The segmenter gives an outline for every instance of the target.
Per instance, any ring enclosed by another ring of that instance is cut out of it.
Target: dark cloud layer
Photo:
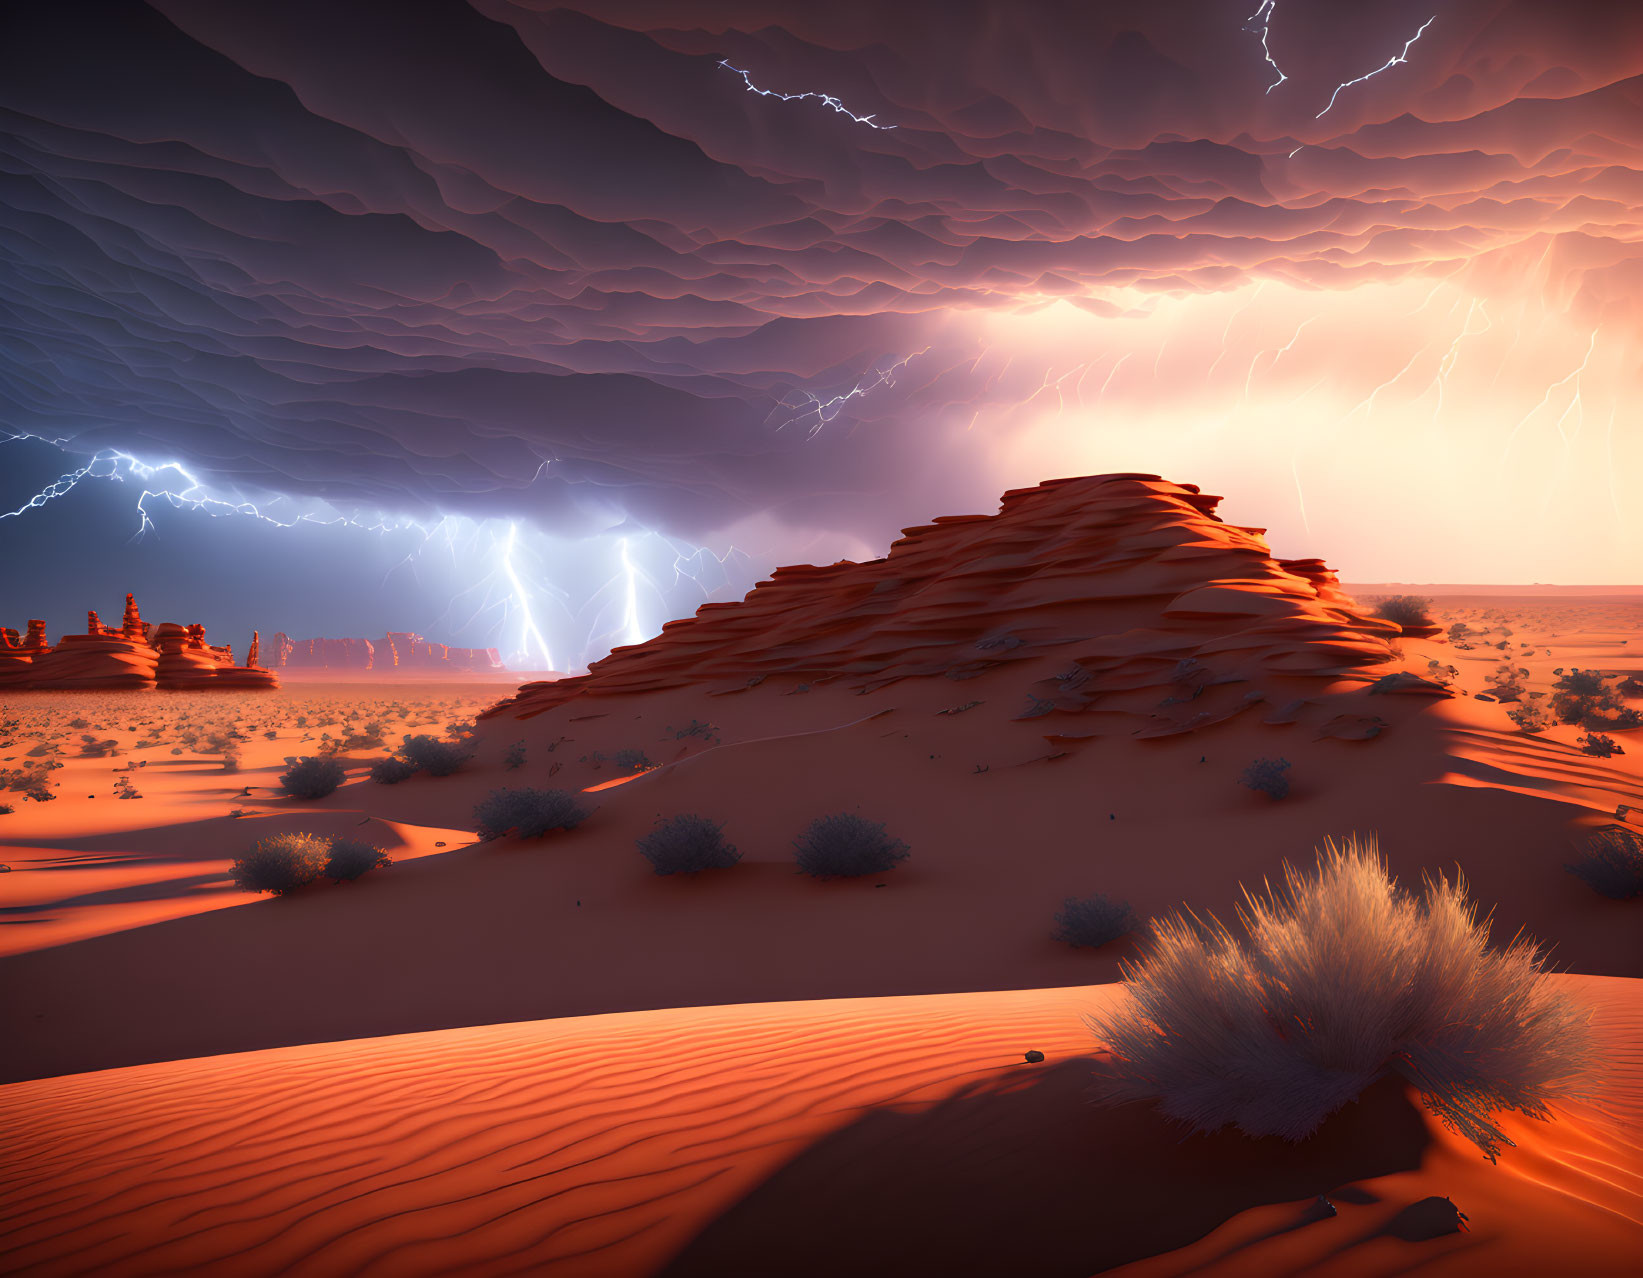
[[[321,497],[343,507],[528,517],[570,532],[617,504],[638,519],[688,537],[764,510],[880,533],[872,499],[929,452],[946,409],[1021,391],[977,372],[972,315],[1061,297],[1110,313],[1114,286],[1173,293],[1223,290],[1257,277],[1324,289],[1458,270],[1478,292],[1516,287],[1528,262],[1541,264],[1549,303],[1591,324],[1636,328],[1643,263],[1636,232],[1643,201],[1643,9],[1631,4],[1445,3],[1402,65],[1330,95],[1399,52],[1434,9],[1401,1],[1358,5],[1278,0],[1263,43],[1244,4],[781,4],[590,0],[585,3],[155,2],[11,6],[0,56],[0,422],[11,430],[186,462],[223,485]],[[825,92],[884,128],[859,123],[816,98],[788,102],[750,92],[722,59],[770,90]]]

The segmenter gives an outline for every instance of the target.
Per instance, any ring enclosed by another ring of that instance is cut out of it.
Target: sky
[[[574,670],[712,599],[737,598],[777,565],[882,556],[901,529],[943,514],[990,513],[1002,491],[1063,475],[1140,470],[1222,494],[1227,519],[1266,528],[1276,554],[1319,557],[1358,582],[1643,582],[1643,241],[1643,5],[1496,1],[1063,3],[450,0],[413,7],[385,0],[8,5],[0,42],[0,624],[78,631],[85,608],[116,616],[130,589],[153,620],[204,621],[214,641],[418,630],[441,643],[499,647],[515,668]]]

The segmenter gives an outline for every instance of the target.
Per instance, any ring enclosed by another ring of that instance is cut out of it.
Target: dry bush
[[[309,756],[291,760],[286,770],[280,775],[280,784],[288,795],[301,799],[316,799],[324,797],[335,791],[347,778],[341,765],[331,758],[319,756]]]
[[[816,878],[856,877],[887,872],[907,858],[910,852],[909,845],[887,834],[884,824],[870,821],[851,813],[841,813],[814,820],[794,842],[799,871]]]
[[[329,840],[324,875],[338,881],[353,881],[373,869],[390,867],[393,863],[383,848],[357,839],[340,837]]]
[[[1101,893],[1087,898],[1067,898],[1055,918],[1056,926],[1053,938],[1074,947],[1100,948],[1134,932],[1137,926],[1136,916],[1128,903],[1114,900]]]
[[[732,866],[740,860],[740,852],[723,838],[722,825],[698,814],[680,814],[670,818],[659,818],[651,833],[637,841],[638,848],[658,875],[693,874],[707,870]]]
[[[1616,900],[1632,899],[1643,896],[1643,836],[1623,826],[1611,825],[1590,832],[1575,860],[1564,867],[1601,895]]]
[[[511,834],[519,838],[538,838],[552,831],[573,829],[590,815],[574,793],[560,789],[502,788],[491,791],[473,810],[479,837],[486,840],[501,838]]]
[[[1399,595],[1375,599],[1375,615],[1405,627],[1425,627],[1434,624],[1429,610],[1432,602],[1429,598],[1407,595]]]
[[[1371,840],[1325,843],[1313,874],[1285,865],[1285,885],[1261,899],[1247,894],[1238,916],[1248,940],[1237,939],[1219,920],[1177,916],[1155,921],[1151,950],[1140,962],[1124,964],[1125,998],[1113,1014],[1085,1019],[1113,1054],[1101,1071],[1103,1093],[1110,1102],[1155,1098],[1162,1113],[1207,1132],[1232,1124],[1250,1136],[1277,1135],[1296,1142],[1390,1071],[1408,1080],[1445,1124],[1477,1143],[1492,1162],[1508,1139],[1490,1117],[1507,1109],[1545,1120],[1549,1099],[1580,1094],[1592,1053],[1587,1012],[1566,999],[1545,975],[1539,948],[1521,935],[1503,950],[1488,949],[1488,923],[1466,899],[1464,881],[1429,880],[1419,900],[1398,888]]]
[[[443,741],[431,735],[406,735],[398,753],[420,770],[426,770],[431,776],[441,777],[451,775],[472,757],[472,750],[457,742]]]
[[[299,833],[272,835],[258,841],[247,853],[233,862],[230,874],[236,885],[246,891],[282,895],[315,880],[325,869],[330,843],[322,836]]]

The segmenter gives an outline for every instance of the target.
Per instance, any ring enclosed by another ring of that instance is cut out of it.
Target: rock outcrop
[[[235,666],[231,646],[213,647],[205,643],[203,625],[155,624],[142,620],[133,595],[128,594],[120,629],[104,625],[95,611],[88,611],[86,633],[63,636],[54,648],[47,643],[43,620],[30,620],[27,638],[19,643],[16,630],[0,630],[0,687],[65,690],[175,689],[234,688],[277,689],[277,676],[252,664]]]
[[[355,670],[379,673],[501,671],[504,667],[497,648],[460,648],[434,643],[413,632],[390,632],[376,642],[359,638],[317,638],[294,640],[281,632],[273,637],[274,664],[278,668]]]
[[[1226,697],[1198,697],[1208,687],[1250,686],[1265,675],[1337,679],[1392,659],[1397,626],[1359,612],[1322,561],[1274,559],[1257,529],[1228,525],[1214,514],[1220,498],[1150,475],[1122,474],[1054,480],[1003,495],[999,514],[952,516],[906,530],[883,560],[780,568],[742,601],[707,604],[644,644],[616,649],[582,676],[528,685],[489,713],[527,718],[573,700],[715,683],[722,693],[777,677],[805,686],[834,681],[864,694],[898,679],[940,677],[960,680],[1055,653],[1058,676],[1033,684],[1028,714],[1086,710],[1105,696],[1158,688],[1166,698],[1141,735],[1164,735],[1202,725]],[[1248,707],[1233,697],[1225,714]]]

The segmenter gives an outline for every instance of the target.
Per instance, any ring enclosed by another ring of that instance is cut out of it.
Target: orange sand
[[[533,1022],[292,1048],[23,1083],[0,1089],[0,1124],[14,1142],[0,1196],[0,1268],[19,1274],[437,1275],[768,1275],[1091,1274],[1134,1261],[1124,1275],[1395,1274],[1616,1275],[1643,1250],[1643,1017],[1637,980],[1564,978],[1598,1009],[1598,1028],[1614,1046],[1606,1107],[1563,1110],[1552,1123],[1508,1122],[1517,1145],[1491,1167],[1473,1146],[1435,1126],[1397,1087],[1380,1086],[1301,1146],[1229,1135],[1187,1138],[1144,1106],[1105,1110],[1085,1103],[1091,1041],[1077,1017],[1110,999],[1112,987],[707,1008]],[[1469,1232],[1416,1243],[1381,1233],[1401,1210],[1431,1195],[1447,1195],[1469,1215]],[[1337,1217],[1302,1224],[1317,1193],[1336,1202]],[[1027,1047],[1049,1059],[1026,1065]]]

